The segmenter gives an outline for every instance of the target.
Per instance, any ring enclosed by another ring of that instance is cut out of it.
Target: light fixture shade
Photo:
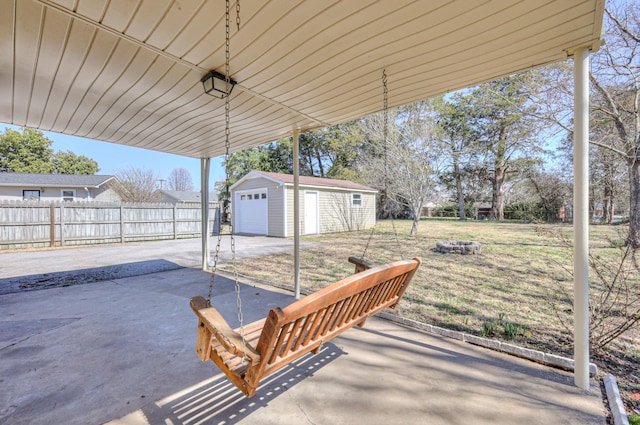
[[[226,96],[230,95],[232,90],[236,83],[233,79],[230,79],[230,84],[228,94],[227,92],[226,79],[225,75],[219,73],[215,71],[209,71],[201,80],[205,93],[223,100]]]

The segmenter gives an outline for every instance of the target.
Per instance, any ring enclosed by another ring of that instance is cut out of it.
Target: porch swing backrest
[[[248,398],[254,395],[261,379],[309,352],[317,353],[322,344],[356,325],[362,326],[367,318],[387,308],[396,306],[407,288],[420,263],[420,259],[414,258],[372,268],[348,277],[285,307],[272,309],[266,318],[244,326],[246,346],[243,351],[240,329],[233,330],[219,313],[201,297],[191,298],[191,307],[199,318],[198,336],[196,346],[196,353],[202,361],[212,360]]]

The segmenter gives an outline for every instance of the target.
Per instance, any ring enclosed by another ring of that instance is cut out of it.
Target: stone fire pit
[[[435,251],[443,253],[451,253],[467,255],[468,254],[481,254],[481,245],[479,242],[467,241],[443,240],[445,241],[437,241]]]

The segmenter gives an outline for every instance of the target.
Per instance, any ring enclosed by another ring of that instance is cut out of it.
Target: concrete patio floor
[[[320,354],[303,358],[264,380],[255,398],[245,399],[210,362],[202,364],[194,353],[196,320],[187,303],[191,296],[206,294],[210,275],[197,269],[185,268],[83,285],[0,295],[0,424],[369,424],[605,424],[605,411],[597,382],[588,393],[573,387],[571,374],[518,358],[405,327],[377,318],[370,319],[364,329],[354,329],[326,344]],[[270,308],[293,302],[291,294],[270,287],[242,284],[243,309],[246,323],[264,317]],[[238,325],[232,281],[216,278],[213,302],[233,326]]]

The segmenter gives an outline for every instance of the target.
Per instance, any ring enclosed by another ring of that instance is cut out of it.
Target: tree
[[[444,142],[443,147],[448,153],[450,163],[447,170],[441,175],[441,180],[446,184],[452,185],[455,191],[460,220],[466,220],[465,205],[465,193],[469,193],[465,179],[475,174],[466,171],[473,167],[474,149],[477,145],[473,143],[476,138],[469,120],[471,113],[469,109],[467,95],[459,91],[449,99],[439,98],[435,100],[438,114],[438,129]]]
[[[56,174],[95,174],[99,169],[98,162],[85,156],[78,156],[71,152],[54,152],[51,146],[53,142],[36,129],[24,128],[20,131],[5,128],[4,133],[0,133],[0,172]]]
[[[70,151],[58,151],[52,155],[50,163],[51,162],[54,174],[95,174],[99,169],[98,163],[94,160],[83,155],[77,155]]]
[[[152,170],[143,168],[131,167],[117,171],[115,175],[120,183],[114,185],[114,189],[118,194],[123,202],[142,202],[140,203],[157,202],[160,200],[160,194],[156,187],[157,178]]]
[[[540,217],[548,222],[554,222],[560,219],[560,213],[562,208],[571,197],[571,185],[560,177],[561,173],[557,172],[548,172],[540,170],[534,170],[526,174],[529,192],[528,200],[536,200],[544,215]]]
[[[382,114],[375,114],[365,118],[363,122],[368,138],[375,144],[366,157],[361,160],[360,173],[367,178],[367,182],[380,190],[384,205],[389,208],[387,201],[404,206],[411,211],[413,222],[410,234],[414,237],[417,233],[421,212],[426,202],[436,196],[439,175],[443,169],[444,157],[442,144],[437,135],[434,108],[431,101],[423,101],[389,111],[387,138],[384,140],[384,119]]]
[[[595,127],[599,129],[610,128],[609,137],[602,137],[592,142],[620,156],[626,163],[629,182],[629,194],[630,216],[628,242],[634,248],[640,247],[640,12],[634,2],[628,2],[605,9],[607,32],[607,43],[593,56],[590,78],[594,91],[592,108],[596,119]]]
[[[591,208],[601,201],[604,211],[604,221],[610,220],[615,204],[619,202],[622,184],[627,183],[630,219],[628,241],[632,247],[640,247],[640,56],[640,12],[635,1],[622,1],[610,4],[605,10],[605,44],[592,56],[589,76],[591,84],[590,144],[591,172]],[[546,94],[551,98],[539,103],[549,110],[545,117],[567,131],[566,145],[573,146],[571,117],[572,111],[571,73],[566,63],[546,70],[553,72],[551,80],[557,81]],[[624,163],[625,171],[621,169],[620,162]],[[572,155],[567,149],[567,156]]]
[[[531,118],[534,107],[528,100],[536,74],[528,73],[509,76],[473,88],[468,97],[472,129],[478,138],[476,152],[483,152],[484,169],[489,170],[489,177],[492,187],[492,204],[490,218],[496,220],[504,220],[505,186],[508,176],[528,170],[537,162],[536,158],[543,150],[541,144],[537,143],[536,132],[540,131],[540,122]]]
[[[192,176],[188,170],[184,168],[176,168],[171,171],[167,183],[169,190],[182,191],[194,191],[194,186]]]
[[[52,167],[50,161],[53,151],[49,146],[53,143],[48,139],[39,131],[27,128],[24,128],[22,132],[6,128],[4,134],[0,135],[0,172],[52,173]]]
[[[356,181],[361,180],[353,168],[357,160],[359,151],[364,141],[359,121],[354,121],[300,135],[299,143],[300,147],[300,175],[323,177]],[[230,186],[252,170],[293,174],[293,142],[289,137],[281,140],[263,145],[246,149],[229,155],[229,159],[223,163],[229,174]],[[218,182],[215,186],[221,195],[225,193],[224,183]]]
[[[321,129],[300,135],[299,145],[300,149],[300,171],[302,175],[352,180],[358,180],[358,175],[349,169],[357,162],[357,154],[363,142],[363,136],[359,120]]]

